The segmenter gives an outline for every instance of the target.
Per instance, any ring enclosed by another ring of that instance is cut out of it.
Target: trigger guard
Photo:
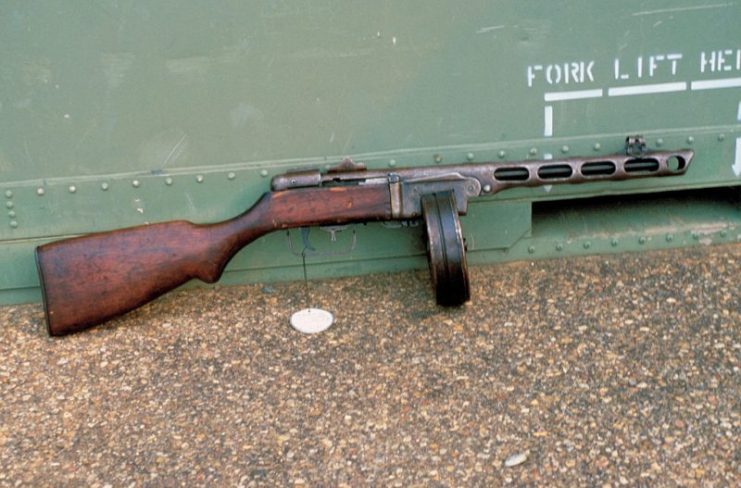
[[[438,304],[444,306],[460,306],[470,299],[470,289],[465,252],[465,246],[453,190],[422,195],[421,200],[422,212],[426,227],[427,253],[433,288]]]

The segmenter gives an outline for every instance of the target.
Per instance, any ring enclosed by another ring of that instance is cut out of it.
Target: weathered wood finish
[[[215,224],[199,225],[184,221],[166,222],[95,234],[51,243],[37,248],[36,256],[49,334],[55,336],[63,335],[90,327],[137,308],[194,278],[210,283],[217,281],[231,258],[243,247],[262,235],[277,230],[303,226],[338,224],[353,222],[391,219],[389,187],[382,185],[369,186],[309,188],[267,193],[250,209],[234,219]]]

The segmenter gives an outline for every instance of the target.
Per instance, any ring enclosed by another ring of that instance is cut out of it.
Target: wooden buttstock
[[[226,251],[224,242],[209,242],[210,235],[207,227],[201,227],[182,220],[90,235],[49,244],[37,248],[36,257],[44,303],[49,334],[53,336],[65,335],[100,323],[138,307],[196,277],[208,281],[221,271],[213,266]]]
[[[36,258],[49,335],[59,336],[85,329],[137,308],[194,278],[210,283],[219,280],[225,266],[237,251],[258,237],[274,230],[303,226],[387,219],[391,217],[388,187],[378,185],[365,187],[321,188],[298,189],[267,193],[249,210],[234,219],[215,224],[198,225],[185,221],[166,222],[88,235],[47,244],[36,248]]]

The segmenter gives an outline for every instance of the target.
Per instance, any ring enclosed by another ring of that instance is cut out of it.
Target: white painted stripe
[[[741,138],[736,138],[735,156],[735,160],[734,164],[732,168],[734,172],[737,177],[741,177]]]
[[[741,102],[739,102],[737,115],[737,119],[740,123],[741,121]]]
[[[728,78],[724,79],[709,80],[697,81],[693,81],[691,84],[691,90],[698,90],[717,89],[726,88],[741,87],[741,78]]]
[[[638,85],[608,88],[608,96],[619,96],[636,95],[662,93],[683,91],[687,90],[687,82],[674,82],[672,83],[651,84],[643,85]]]
[[[593,98],[598,98],[603,96],[603,89],[592,89],[590,90],[578,90],[574,91],[552,92],[545,93],[544,98],[546,102],[569,100]]]
[[[645,11],[636,12],[631,14],[633,16],[642,16],[658,14],[681,12],[700,10],[711,9],[715,9],[719,8],[730,7],[734,5],[733,3],[717,3],[719,4],[702,5],[698,6],[678,7],[669,8]]]
[[[544,111],[544,137],[551,137],[553,134],[553,107],[547,104]]]

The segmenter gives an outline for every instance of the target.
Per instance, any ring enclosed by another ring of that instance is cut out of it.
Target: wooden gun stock
[[[56,336],[84,329],[134,309],[194,278],[210,283],[217,281],[229,260],[243,247],[262,235],[277,230],[297,227],[383,220],[424,219],[431,275],[438,304],[450,306],[460,305],[470,298],[464,244],[459,217],[466,213],[469,199],[515,187],[588,182],[680,175],[687,171],[694,154],[691,150],[645,152],[642,137],[627,138],[626,153],[592,158],[578,157],[556,160],[451,165],[371,171],[347,159],[325,173],[315,170],[285,173],[272,179],[273,191],[265,194],[251,209],[230,220],[214,224],[198,225],[183,221],[160,223],[69,239],[41,246],[35,251],[49,334]]]
[[[310,188],[267,193],[250,209],[236,218],[216,224],[198,225],[185,221],[167,222],[93,234],[52,243],[37,248],[36,257],[49,335],[59,336],[88,328],[139,307],[194,278],[210,283],[217,282],[229,260],[243,247],[262,235],[275,230],[307,225],[337,224],[358,221],[390,219],[390,200],[388,186],[353,187]]]

